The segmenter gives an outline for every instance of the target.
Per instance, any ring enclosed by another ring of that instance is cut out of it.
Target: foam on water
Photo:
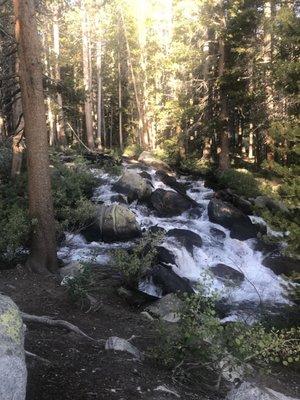
[[[200,235],[203,242],[202,248],[194,248],[193,256],[183,247],[170,238],[165,239],[163,245],[172,251],[176,260],[176,265],[171,267],[177,274],[194,282],[201,281],[208,272],[210,267],[220,263],[225,264],[240,271],[245,275],[245,279],[241,285],[228,288],[225,284],[216,278],[212,280],[213,288],[223,293],[225,297],[233,303],[240,303],[249,301],[254,303],[267,302],[275,304],[288,302],[284,295],[285,291],[285,282],[262,264],[263,253],[254,250],[254,240],[241,241],[230,238],[229,231],[221,226],[209,221],[207,210],[208,203],[213,194],[212,190],[205,187],[203,180],[189,182],[190,186],[187,194],[199,204],[204,210],[200,218],[192,218],[187,211],[179,216],[168,218],[159,218],[146,206],[134,202],[128,206],[136,215],[137,220],[142,228],[146,229],[152,226],[157,225],[167,230],[177,228],[188,229]],[[116,243],[112,244],[98,243],[86,243],[81,235],[67,235],[67,244],[60,249],[59,256],[66,262],[74,260],[87,260],[91,259],[102,265],[109,262],[109,250],[118,247],[128,247],[131,243]],[[102,182],[95,192],[93,198],[95,202],[103,202],[110,205],[112,195],[116,194],[112,189],[112,185],[118,178],[98,170],[93,170],[94,176],[100,177]],[[151,174],[154,189],[160,188],[172,190],[156,178],[154,169],[150,168],[146,171]],[[140,288],[148,293],[159,295],[158,291],[151,282],[141,282]],[[225,239],[218,238],[210,231],[213,227],[225,233]],[[263,220],[257,217],[251,217],[254,221],[265,224]],[[186,182],[185,179],[179,179],[178,182]],[[278,235],[278,231],[270,233]],[[137,167],[136,172],[142,172]]]

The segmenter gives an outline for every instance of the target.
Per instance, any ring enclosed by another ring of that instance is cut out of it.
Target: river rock
[[[149,305],[146,309],[150,314],[165,321],[170,322],[178,322],[180,319],[180,310],[182,306],[182,302],[176,294],[171,293]]]
[[[186,194],[186,188],[184,184],[177,181],[175,177],[171,175],[170,175],[163,170],[158,170],[157,172],[156,170],[155,176],[160,180],[166,185],[170,187],[174,190],[182,194]]]
[[[257,237],[259,230],[259,226],[252,223],[250,218],[241,211],[229,203],[223,201],[215,198],[209,202],[208,209],[208,214],[210,221],[221,225],[231,230],[230,236],[237,239],[241,240],[245,240]]]
[[[241,284],[245,278],[244,274],[241,272],[231,267],[221,263],[217,264],[217,265],[210,267],[210,271],[219,279],[224,282],[227,283]]]
[[[163,189],[156,189],[151,196],[151,203],[153,207],[157,212],[159,216],[164,217],[168,217],[175,216],[179,215],[185,211],[189,210],[193,206],[192,202],[180,194],[176,192],[172,191],[167,191]]]
[[[190,294],[195,293],[189,281],[186,279],[179,276],[174,272],[170,266],[161,265],[157,265],[150,270],[147,277],[151,277],[154,284],[160,288],[162,292],[162,295],[166,295],[170,293],[186,293]]]
[[[270,268],[274,273],[278,275],[283,274],[288,276],[294,273],[300,274],[300,260],[291,258],[291,257],[280,255],[272,255],[265,258],[262,263],[265,267]]]
[[[231,390],[227,395],[226,400],[297,400],[297,398],[293,398],[280,393],[268,388],[263,387],[259,387],[252,383],[248,382],[243,382],[240,386]]]
[[[25,400],[26,394],[27,372],[25,361],[24,342],[24,333],[23,322],[18,308],[12,300],[6,296],[0,295],[0,400]]]
[[[147,179],[148,181],[152,182],[152,178],[151,174],[145,171],[140,172],[139,174],[143,179]]]
[[[152,192],[152,187],[148,180],[141,177],[139,173],[131,170],[125,170],[121,177],[113,186],[113,190],[117,191],[120,193],[125,194],[130,202],[131,202],[137,199],[140,200],[147,200],[150,196]]]
[[[174,238],[192,254],[193,254],[193,250],[194,246],[197,247],[201,247],[202,245],[202,240],[200,236],[196,233],[192,231],[185,229],[179,229],[175,228],[168,231],[167,234],[168,237]]]
[[[63,267],[59,269],[58,273],[62,281],[64,281],[65,278],[73,278],[80,275],[84,271],[84,267],[80,262],[74,261]]]
[[[117,194],[112,196],[111,196],[110,200],[112,203],[127,204],[128,204],[126,196],[125,196],[122,194]]]
[[[88,241],[96,241],[103,240],[104,242],[125,241],[142,236],[141,235],[141,230],[139,225],[136,220],[135,214],[124,205],[118,204],[114,204],[109,206],[103,205],[98,207],[95,219],[90,225],[81,232]]]
[[[220,241],[223,241],[226,237],[226,233],[221,230],[217,228],[213,227],[210,228],[210,233],[213,237],[214,238]]]
[[[151,152],[147,151],[143,151],[140,155],[138,159],[139,162],[146,164],[146,165],[151,166],[157,169],[161,169],[169,172],[171,169],[168,164],[163,161],[156,158],[154,156]]]
[[[156,248],[157,254],[157,258],[160,263],[167,264],[171,264],[175,265],[176,263],[174,254],[168,249],[163,246],[157,246]]]

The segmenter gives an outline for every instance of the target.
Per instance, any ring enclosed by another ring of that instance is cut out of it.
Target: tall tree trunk
[[[84,105],[86,128],[86,134],[88,147],[93,151],[95,147],[93,133],[93,121],[92,114],[93,110],[92,97],[92,75],[91,64],[90,49],[89,30],[88,17],[86,9],[85,0],[81,0],[82,27],[82,39],[83,61],[83,74],[85,93],[85,101]]]
[[[274,93],[271,75],[271,71],[273,59],[273,38],[271,24],[275,13],[275,9],[274,0],[270,0],[265,2],[264,9],[264,53],[265,75],[265,84],[266,106],[267,114],[268,126],[265,133],[266,155],[267,161],[272,164],[274,160],[274,140],[270,134],[270,126],[272,119],[274,115]]]
[[[59,19],[59,6],[54,4],[53,27],[53,47],[55,56],[55,60],[54,69],[55,80],[59,83],[61,79],[60,64],[59,65],[60,51],[60,42]],[[64,117],[62,96],[60,92],[61,91],[57,91],[57,96],[58,112],[56,116],[56,124],[57,140],[60,145],[65,145],[66,141],[64,121]]]
[[[119,105],[118,103],[119,110],[118,115],[119,113],[119,140],[120,150],[123,151],[123,112],[122,107],[123,109],[122,98],[122,77],[121,62],[120,51],[119,49],[118,60],[118,99]]]
[[[102,117],[103,119],[102,112],[102,44],[100,40],[97,43],[97,144],[100,150],[102,147]]]
[[[55,232],[55,224],[51,188],[48,149],[47,131],[45,113],[40,56],[40,46],[35,17],[34,0],[13,0],[15,19],[15,35],[18,46],[18,53],[20,65],[19,72],[25,128],[28,169],[29,215],[34,224],[31,245],[31,249],[27,264],[34,271],[43,273],[54,272],[57,267],[57,262]]]
[[[229,119],[227,94],[223,84],[222,85],[222,80],[224,77],[227,59],[228,48],[224,38],[221,36],[219,39],[219,68],[218,73],[220,82],[220,121],[221,119],[219,140],[220,144],[219,161],[219,169],[222,171],[229,169],[230,165],[229,150],[229,128],[228,123]],[[223,17],[223,23],[224,29],[226,26],[225,17]]]

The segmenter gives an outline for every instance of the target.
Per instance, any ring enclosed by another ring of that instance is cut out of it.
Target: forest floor
[[[25,347],[27,351],[34,353],[50,361],[49,365],[35,359],[27,358],[28,376],[27,400],[136,400],[140,399],[153,400],[175,399],[179,397],[156,390],[161,385],[173,391],[182,399],[217,400],[225,397],[210,393],[206,395],[200,380],[196,380],[188,389],[172,379],[172,372],[158,365],[148,358],[141,362],[136,361],[127,353],[108,351],[103,346],[87,340],[77,335],[58,328],[53,328],[38,324],[27,324]],[[22,311],[30,314],[51,316],[60,319],[64,319],[76,325],[89,335],[96,339],[106,339],[112,335],[127,339],[135,336],[131,343],[144,353],[154,347],[157,341],[157,325],[140,314],[141,310],[130,306],[117,294],[118,280],[106,269],[96,270],[92,294],[97,300],[97,308],[88,312],[88,307],[81,307],[71,302],[65,288],[61,286],[54,276],[45,277],[27,272],[23,267],[19,266],[11,270],[0,271],[0,292],[9,296],[15,301]],[[291,373],[264,381],[274,389],[294,396],[300,386],[296,376]]]
[[[164,386],[176,392],[183,399],[219,399],[218,396],[199,395],[199,388],[193,387],[188,395],[182,387],[173,383],[171,371],[163,368],[146,358],[143,362],[138,362],[128,353],[108,351],[101,345],[96,344],[67,331],[38,324],[27,324],[25,349],[50,361],[49,365],[27,357],[28,377],[27,400],[112,400],[116,399],[132,400],[143,399],[160,400],[177,397],[155,390],[158,386]],[[92,294],[98,300],[97,310],[88,312],[71,302],[66,291],[54,277],[45,277],[27,272],[20,266],[11,270],[0,271],[0,292],[11,297],[24,313],[50,316],[68,321],[76,325],[86,333],[96,339],[106,339],[111,336],[117,336],[128,339],[134,335],[132,342],[140,351],[147,351],[153,346],[157,337],[153,322],[142,316],[139,310],[128,305],[117,293],[118,282],[102,270],[98,275],[97,288]]]

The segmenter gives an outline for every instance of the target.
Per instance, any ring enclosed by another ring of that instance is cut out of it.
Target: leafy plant
[[[126,283],[130,286],[136,287],[140,279],[145,272],[150,269],[154,262],[156,257],[157,253],[156,247],[161,240],[162,237],[161,234],[148,234],[143,237],[131,250],[120,249],[114,250],[112,254],[113,256],[114,265],[122,274],[124,278]]]
[[[82,301],[87,297],[91,283],[91,269],[89,265],[83,263],[83,267],[82,272],[75,276],[71,276],[66,278],[64,283],[65,283],[69,297],[70,297],[71,301],[75,302]]]
[[[218,176],[218,181],[221,186],[226,188],[230,188],[234,190],[238,195],[249,197],[256,197],[261,194],[258,185],[258,183],[255,178],[251,173],[246,170],[240,170],[230,169],[225,171]]]

